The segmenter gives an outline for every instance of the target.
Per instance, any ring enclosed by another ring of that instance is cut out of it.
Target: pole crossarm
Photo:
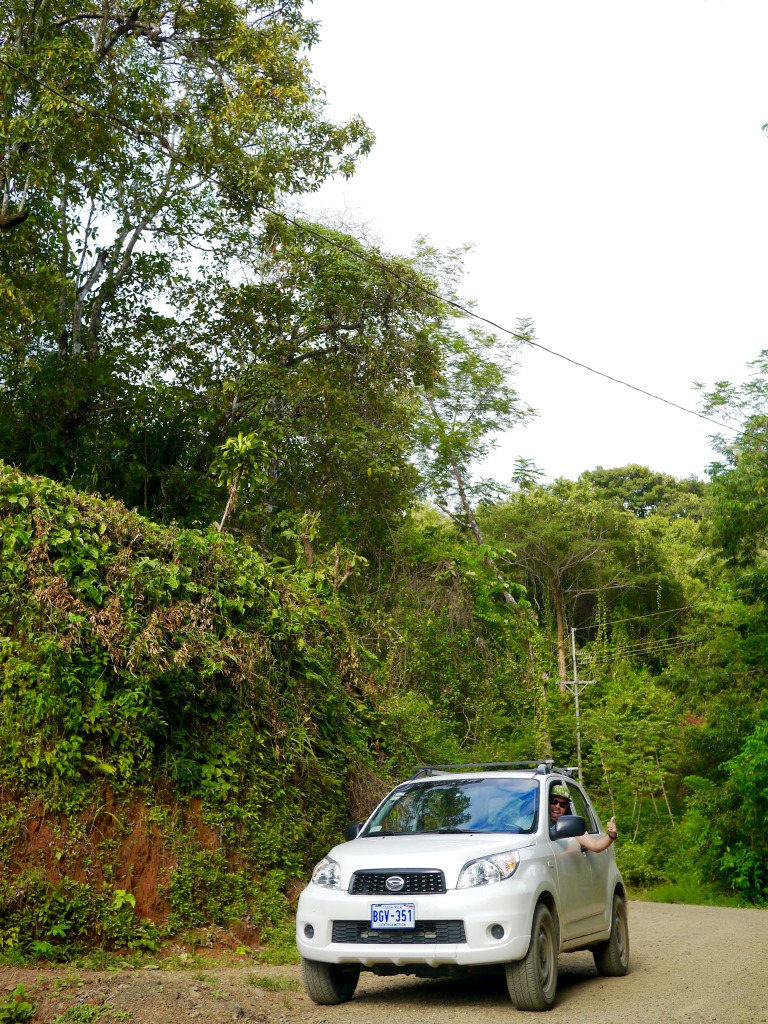
[[[584,688],[590,685],[595,685],[597,681],[591,680],[585,680],[578,679],[574,680],[564,680],[560,683],[565,686],[572,694],[581,693]]]

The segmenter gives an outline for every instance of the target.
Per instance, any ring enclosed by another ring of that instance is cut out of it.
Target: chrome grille
[[[445,878],[442,871],[430,869],[393,870],[387,869],[375,869],[377,870],[355,872],[352,878],[349,891],[354,895],[379,895],[396,896],[426,894],[441,894],[446,892]],[[400,876],[404,882],[404,887],[394,892],[386,888],[386,880],[393,876]]]

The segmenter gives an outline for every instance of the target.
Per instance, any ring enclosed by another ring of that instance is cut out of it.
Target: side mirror
[[[350,841],[356,838],[362,829],[362,823],[358,822],[356,823],[349,823],[345,828],[344,835],[345,841]]]
[[[549,833],[551,840],[555,840],[566,839],[584,835],[587,830],[585,821],[582,816],[574,815],[562,815],[556,823],[550,826]]]

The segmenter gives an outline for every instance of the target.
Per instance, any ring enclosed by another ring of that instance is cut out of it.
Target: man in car
[[[614,814],[607,825],[607,835],[601,836],[594,836],[587,833],[576,838],[582,847],[594,852],[600,852],[609,848],[618,837],[618,833]],[[550,792],[549,801],[549,808],[550,824],[554,825],[563,814],[571,814],[570,800],[564,786],[553,786]]]

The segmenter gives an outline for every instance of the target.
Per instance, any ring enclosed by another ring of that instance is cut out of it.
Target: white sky
[[[311,54],[315,77],[326,90],[330,115],[337,121],[360,113],[377,134],[377,145],[350,181],[327,185],[310,209],[343,212],[364,223],[388,251],[409,252],[415,236],[426,234],[441,248],[473,242],[464,289],[481,314],[512,329],[518,317],[533,317],[541,344],[685,407],[700,409],[691,382],[747,379],[747,363],[768,347],[768,303],[764,302],[768,252],[768,136],[760,128],[768,119],[768,3],[759,0],[474,0],[313,0],[306,13],[321,22],[321,41]],[[532,424],[506,435],[482,472],[507,483],[515,457],[532,458],[550,478],[636,462],[677,476],[702,475],[713,456],[706,439],[717,428],[535,349],[523,353],[516,387],[541,414]]]

